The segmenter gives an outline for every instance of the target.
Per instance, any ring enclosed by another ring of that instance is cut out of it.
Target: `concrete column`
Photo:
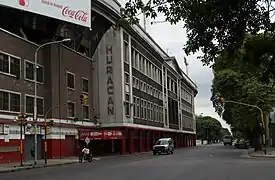
[[[129,131],[129,153],[134,153],[134,132],[131,128]]]

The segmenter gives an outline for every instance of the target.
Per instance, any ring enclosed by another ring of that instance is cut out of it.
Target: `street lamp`
[[[34,126],[35,144],[34,162],[35,166],[37,163],[37,71],[38,61],[37,63],[38,57],[38,53],[41,48],[46,46],[49,45],[54,44],[58,44],[64,42],[70,41],[72,39],[67,39],[69,38],[58,41],[54,41],[42,44],[43,45],[38,46],[35,52],[35,58],[34,67],[35,65],[34,72]]]

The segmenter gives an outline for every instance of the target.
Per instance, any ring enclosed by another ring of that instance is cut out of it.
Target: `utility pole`
[[[186,57],[184,57],[184,61],[186,68],[186,73],[188,77],[188,69],[189,63],[187,61]]]

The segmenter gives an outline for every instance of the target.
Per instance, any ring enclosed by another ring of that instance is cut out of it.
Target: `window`
[[[124,42],[124,49],[123,47],[124,51],[124,61],[128,63],[129,61],[129,51],[128,47],[129,49],[128,44],[127,42]]]
[[[34,70],[35,66],[34,63],[26,61],[25,62],[25,78],[29,80],[34,80],[34,72],[35,68]],[[36,68],[36,72],[37,74],[36,79],[37,77],[37,82],[41,82],[41,84],[44,80],[43,73],[44,73],[43,71],[43,67],[39,65]]]
[[[141,99],[137,98],[137,117],[140,117],[140,100]]]
[[[137,113],[136,106],[137,108],[136,101],[136,97],[133,97],[134,108],[133,109],[134,113],[134,117],[137,117]]]
[[[150,110],[151,106],[150,107],[150,102],[148,102],[147,105],[147,119],[150,120],[151,118]]]
[[[88,93],[89,91],[89,87],[88,89],[89,86],[88,79],[82,78],[82,91]]]
[[[126,116],[130,116],[130,95],[129,94],[125,94],[125,114]]]
[[[12,56],[10,56],[1,52],[0,53],[0,70],[1,72],[17,76],[18,77],[20,77],[20,59],[18,58],[16,58]]]
[[[26,108],[26,113],[30,114],[34,114],[34,97],[32,96],[26,96],[25,100]],[[43,98],[38,97],[37,100],[37,114],[39,115],[43,115],[44,111],[44,102]]]
[[[73,102],[68,102],[67,106],[68,104],[67,109],[67,117],[70,118],[74,118],[75,116],[75,103]]]
[[[144,118],[144,109],[143,111],[144,104],[144,100],[141,99],[140,101],[141,101],[140,109],[141,107],[140,112],[141,110],[141,116],[140,116],[143,120]]]
[[[83,119],[89,119],[89,106],[87,106],[83,105]]]
[[[5,111],[20,112],[20,94],[10,93],[11,92],[0,91],[0,110]]]
[[[130,83],[129,74],[127,73],[125,73],[125,83],[128,84]]]
[[[71,89],[74,89],[75,87],[75,75],[69,72],[67,72],[67,87]]]
[[[147,116],[146,110],[147,102],[148,101],[144,101],[143,108],[144,115],[144,119],[148,119]]]

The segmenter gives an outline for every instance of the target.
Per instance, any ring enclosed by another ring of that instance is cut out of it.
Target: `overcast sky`
[[[173,26],[166,22],[162,23],[154,23],[152,26],[151,22],[164,21],[164,16],[159,15],[157,19],[152,20],[150,19],[146,19],[146,30],[161,47],[166,51],[168,51],[169,56],[176,56],[179,65],[186,73],[186,67],[184,63],[183,57],[185,56],[183,49],[182,51],[183,46],[187,40],[186,36],[186,32],[183,26],[183,22]],[[198,54],[193,55],[187,56],[187,58],[189,65],[188,70],[188,74],[191,78],[198,86],[198,94],[195,99],[195,113],[199,115],[199,114],[203,114],[203,116],[211,116],[219,120],[224,128],[229,126],[215,113],[214,109],[210,100],[211,94],[211,87],[213,76],[211,68],[202,65],[202,63],[197,58]],[[144,26],[143,16],[140,16],[140,25]],[[123,6],[126,0],[118,0]]]

